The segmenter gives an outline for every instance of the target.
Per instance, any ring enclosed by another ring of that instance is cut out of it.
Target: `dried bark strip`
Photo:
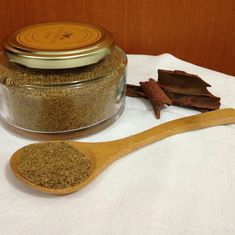
[[[178,106],[188,107],[193,108],[201,112],[204,112],[221,108],[220,107],[220,98],[215,96],[208,91],[206,87],[211,87],[211,85],[207,83],[198,76],[193,74],[185,73],[187,72],[177,70],[173,71],[165,70],[158,70],[158,83],[152,79],[146,82],[140,82],[140,86],[132,85],[128,84],[127,86],[126,95],[134,97],[146,98],[150,100],[152,104],[156,117],[160,119],[160,111],[164,104],[172,104]],[[169,102],[169,97],[170,99],[171,102]]]
[[[130,97],[136,97],[143,98],[147,98],[147,97],[144,93],[144,92],[141,86],[129,84],[127,84],[126,89],[126,95]]]
[[[173,103],[173,105],[180,106],[193,107],[199,109],[203,109],[212,110],[219,109],[220,105],[220,98],[216,97],[200,96],[188,95],[171,93],[167,92],[167,94],[171,99]]]
[[[144,82],[140,82],[140,86],[141,86],[146,96],[150,101],[154,110],[155,115],[157,118],[158,120],[160,117],[160,111],[164,106],[166,104],[171,105],[172,103],[171,99],[170,99],[160,87],[158,83],[153,79],[149,79],[149,81]]]
[[[219,109],[220,105],[220,98],[215,96],[211,97],[205,96],[193,96],[189,95],[177,94],[169,92],[166,92],[168,96],[171,100],[173,105],[180,106],[195,108],[197,110],[201,112],[205,112],[210,110]],[[132,84],[127,84],[126,95],[132,97],[144,98],[148,99],[149,98],[145,95],[143,90],[141,86],[131,85]]]
[[[207,83],[199,77],[199,76],[187,73],[183,71],[175,70],[176,71],[162,70],[158,70],[158,81],[161,88],[168,92],[171,92],[179,94],[196,95],[200,95],[214,97],[214,95],[209,92],[207,88],[207,87],[211,87],[211,85]]]

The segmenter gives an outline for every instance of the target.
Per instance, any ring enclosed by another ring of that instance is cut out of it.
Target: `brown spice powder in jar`
[[[0,86],[3,104],[3,109],[2,114],[8,123],[25,130],[43,133],[52,133],[72,131],[91,127],[111,118],[119,115],[124,111],[125,97],[125,70],[127,61],[124,52],[119,48],[115,46],[103,59],[98,62],[93,64],[75,68],[59,69],[42,69],[30,68],[14,63],[5,63],[2,61],[0,65]]]

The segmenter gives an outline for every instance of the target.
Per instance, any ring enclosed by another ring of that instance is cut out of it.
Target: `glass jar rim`
[[[127,57],[125,53],[122,49],[117,46],[116,45],[112,53],[117,53],[118,57],[120,57],[120,61],[118,65],[114,70],[105,72],[105,73],[99,76],[94,76],[88,79],[78,80],[66,81],[51,83],[52,82],[45,83],[31,82],[33,81],[22,83],[20,83],[16,85],[15,84],[13,80],[12,85],[6,85],[8,86],[20,88],[53,88],[76,87],[85,85],[98,82],[99,81],[103,79],[109,79],[109,78],[122,73],[125,69],[127,65]],[[47,70],[41,70],[44,72]],[[11,84],[11,82],[8,83]]]

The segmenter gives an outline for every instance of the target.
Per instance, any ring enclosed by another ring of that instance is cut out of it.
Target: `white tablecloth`
[[[18,148],[35,141],[18,136],[4,128],[0,121],[0,235],[47,235],[51,234],[62,235],[85,234],[112,235],[116,234],[125,235],[146,235],[150,234],[163,235],[192,235],[196,234],[231,235],[235,234],[235,125],[213,127],[196,131],[173,136],[136,151],[117,161],[109,167],[96,179],[86,187],[75,193],[65,196],[56,196],[39,193],[27,188],[15,179],[9,168],[9,158]],[[157,79],[156,69],[182,70],[201,76],[204,80],[212,85],[211,92],[221,98],[222,108],[229,107],[235,108],[235,77],[230,76],[196,66],[178,59],[169,54],[164,54],[159,56],[129,55],[129,60],[127,82],[135,84],[151,77]],[[147,101],[140,99],[127,97],[126,109],[123,115],[115,124],[99,133],[79,140],[82,141],[106,141],[128,136],[170,120],[197,113],[197,112],[183,108],[172,106],[162,109],[160,121],[155,118],[150,105]]]

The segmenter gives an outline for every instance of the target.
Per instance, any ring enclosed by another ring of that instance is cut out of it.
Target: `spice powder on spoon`
[[[47,142],[49,143],[34,144],[27,146],[23,148],[18,159],[17,158],[16,167],[21,176],[33,183],[40,186],[50,189],[65,189],[73,186],[78,184],[82,182],[88,177],[89,177],[92,171],[91,160],[82,153],[76,148],[72,146],[65,142]]]

